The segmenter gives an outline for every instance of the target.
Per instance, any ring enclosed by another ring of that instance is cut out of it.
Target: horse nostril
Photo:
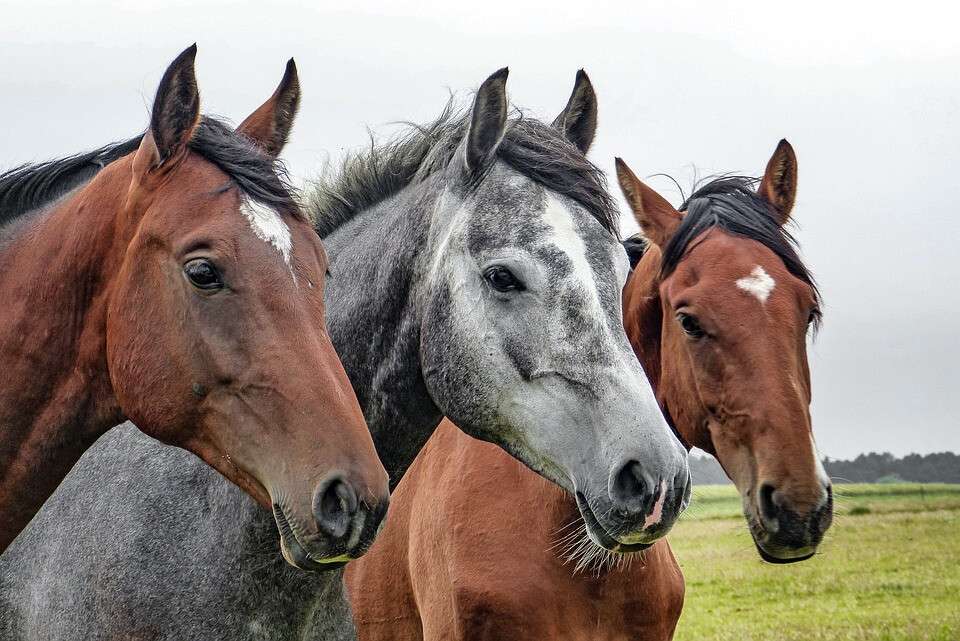
[[[811,538],[816,545],[821,541],[825,532],[832,525],[833,509],[833,498],[832,485],[828,484],[826,488],[826,499],[820,507],[815,512],[811,520],[810,529]]]
[[[779,511],[774,501],[773,497],[775,490],[773,486],[767,483],[762,483],[758,492],[758,501],[761,514],[763,518],[772,521],[777,521]]]
[[[646,486],[642,469],[638,461],[630,460],[619,470],[614,481],[612,490],[613,498],[621,509],[630,512],[637,512],[644,510],[646,501],[645,490]]]
[[[330,536],[339,539],[347,535],[350,528],[350,524],[357,511],[358,505],[357,495],[351,484],[337,474],[320,483],[314,497],[314,514],[319,529]]]

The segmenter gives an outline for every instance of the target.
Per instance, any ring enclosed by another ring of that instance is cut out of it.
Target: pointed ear
[[[574,89],[564,109],[553,122],[553,126],[561,131],[567,139],[580,149],[582,153],[586,154],[594,139],[597,123],[597,98],[591,82],[582,68],[577,73]]]
[[[682,221],[682,214],[655,191],[640,181],[621,158],[615,158],[618,183],[646,239],[662,249],[674,234]]]
[[[262,105],[242,122],[236,130],[251,139],[270,156],[277,157],[287,142],[300,103],[300,86],[295,62],[292,58],[288,61],[283,78],[273,95]]]
[[[778,215],[777,222],[783,226],[788,220],[795,201],[797,185],[798,168],[796,156],[792,146],[783,138],[778,145],[767,165],[763,178],[758,188],[758,194],[770,204]]]
[[[649,241],[641,235],[638,234],[625,239],[622,244],[627,253],[630,264],[631,270],[636,268],[636,266],[642,258],[649,246]]]
[[[476,176],[484,172],[492,162],[505,133],[507,114],[507,99],[505,87],[509,69],[505,67],[499,70],[486,79],[479,88],[474,102],[469,130],[467,135],[465,163],[468,174]]]
[[[135,167],[152,170],[160,167],[172,158],[178,157],[183,153],[199,122],[199,95],[194,68],[194,64],[197,48],[196,43],[182,52],[171,64],[164,73],[157,91],[151,115],[150,129],[144,137],[136,154],[134,163]]]

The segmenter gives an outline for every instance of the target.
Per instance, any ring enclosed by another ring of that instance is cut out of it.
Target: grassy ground
[[[668,537],[686,577],[686,602],[676,635],[676,641],[773,641],[877,640],[890,641],[960,641],[960,485],[896,484],[837,486],[837,515],[819,554],[808,561],[786,566],[765,565],[758,557],[741,516],[739,499],[732,486],[702,486],[695,488],[693,507]]]

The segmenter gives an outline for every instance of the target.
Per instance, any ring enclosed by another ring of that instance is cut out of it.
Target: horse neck
[[[687,362],[683,355],[673,353],[668,343],[667,323],[672,323],[674,319],[665,315],[659,290],[662,255],[660,249],[652,243],[629,278],[624,291],[624,320],[627,336],[653,388],[665,417],[686,447],[696,446],[712,453],[713,449],[708,432],[700,419],[702,414],[698,393],[690,377],[682,377],[678,375]]]
[[[106,289],[104,274],[121,259],[115,250],[123,235],[115,220],[115,213],[121,209],[125,192],[123,182],[104,177],[79,190],[45,212],[32,216],[5,245],[0,253],[0,300],[5,301],[0,321],[0,363],[4,368],[4,383],[0,388],[0,513],[5,514],[0,530],[1,552],[84,451],[99,435],[122,420],[107,372],[105,348]]]
[[[421,184],[407,188],[392,198],[363,212],[324,238],[331,265],[332,276],[327,282],[326,299],[330,334],[357,395],[380,457],[390,476],[391,490],[398,483],[443,416],[428,393],[420,363],[420,330],[424,317],[424,297],[419,295],[427,279],[436,232],[433,222],[437,199],[424,193],[430,186]]]

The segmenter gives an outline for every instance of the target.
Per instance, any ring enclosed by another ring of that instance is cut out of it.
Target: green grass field
[[[691,509],[668,537],[686,578],[686,601],[675,639],[679,641],[827,640],[960,641],[960,485],[926,484],[862,485],[837,485],[835,521],[816,557],[797,564],[782,566],[767,565],[758,558],[741,515],[739,498],[732,486],[696,486]]]

